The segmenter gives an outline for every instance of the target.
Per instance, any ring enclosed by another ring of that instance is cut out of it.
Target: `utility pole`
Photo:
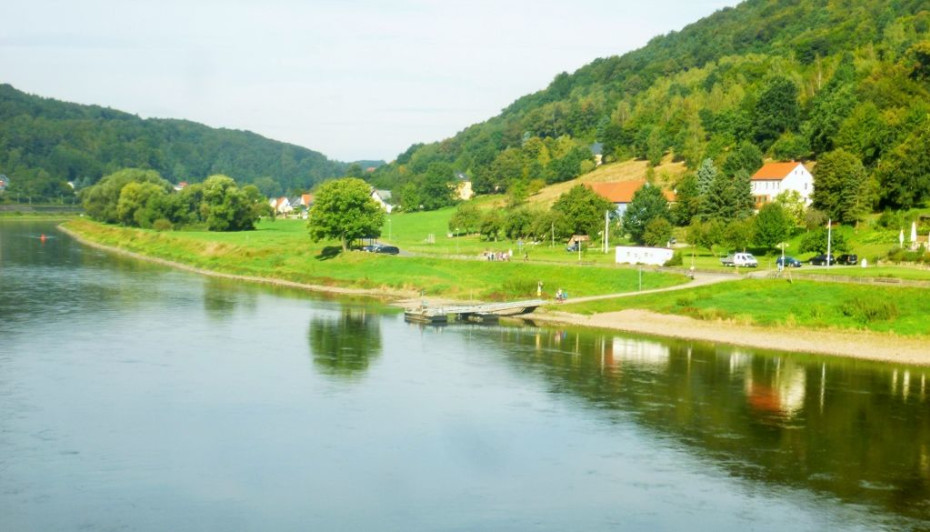
[[[827,225],[828,233],[827,251],[826,260],[827,268],[831,267],[831,259],[830,261],[831,253],[832,227],[832,219],[828,219],[828,227]]]
[[[608,244],[609,222],[609,211],[605,211],[605,218],[604,241],[604,253],[607,254],[608,252]]]

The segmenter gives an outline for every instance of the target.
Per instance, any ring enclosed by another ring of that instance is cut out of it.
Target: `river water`
[[[327,299],[299,292],[225,282],[109,255],[79,245],[46,223],[4,222],[0,224],[0,530],[341,530],[904,530],[930,527],[930,370],[597,332],[507,325],[427,327],[404,323],[400,313],[374,302]]]

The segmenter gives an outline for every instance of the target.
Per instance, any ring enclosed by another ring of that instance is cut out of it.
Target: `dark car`
[[[835,257],[832,254],[828,255],[824,254],[820,254],[811,258],[809,261],[811,265],[831,265],[836,263]]]
[[[399,248],[395,246],[387,245],[378,245],[374,250],[375,253],[378,253],[395,255],[399,254]]]
[[[789,256],[779,257],[776,260],[776,265],[782,267],[789,267],[800,268],[803,264],[801,262],[793,257]]]
[[[837,259],[837,264],[852,265],[857,265],[859,261],[857,254],[841,254]]]

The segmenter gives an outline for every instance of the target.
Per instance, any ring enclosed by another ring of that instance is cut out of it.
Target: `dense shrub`
[[[859,322],[864,324],[876,321],[885,321],[893,319],[897,317],[899,313],[896,303],[890,299],[869,295],[856,297],[847,299],[840,305],[840,310],[845,316],[853,318]]]
[[[171,222],[165,218],[161,218],[154,221],[152,228],[157,231],[168,231],[172,230],[173,226]]]
[[[681,251],[675,251],[671,259],[670,259],[663,264],[667,267],[674,266],[681,266],[683,263],[683,259]]]

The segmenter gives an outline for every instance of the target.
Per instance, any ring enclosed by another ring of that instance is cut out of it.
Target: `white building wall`
[[[803,165],[799,164],[781,183],[781,189],[779,193],[790,190],[795,190],[800,194],[806,205],[812,204],[813,182],[813,176]]]
[[[641,264],[661,266],[671,259],[674,253],[672,249],[668,248],[641,247],[635,246],[617,246],[615,253],[615,262],[619,264]]]

